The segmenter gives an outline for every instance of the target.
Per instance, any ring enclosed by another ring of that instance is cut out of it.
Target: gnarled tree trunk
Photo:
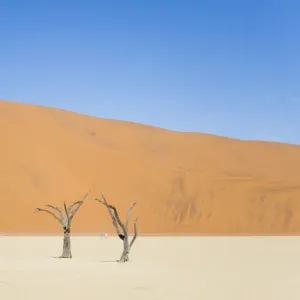
[[[123,252],[119,261],[120,262],[125,262],[129,261],[129,255],[130,249],[128,241],[128,236],[126,236],[125,238],[124,236],[123,245]]]
[[[61,256],[61,258],[72,258],[71,247],[70,230],[71,229],[64,228],[64,232],[63,245],[63,252]]]
[[[129,260],[129,253],[130,249],[129,248],[125,249],[127,248],[124,248],[122,255],[118,262],[124,263],[122,262],[128,262]]]

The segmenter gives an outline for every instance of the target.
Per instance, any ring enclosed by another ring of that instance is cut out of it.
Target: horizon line
[[[227,139],[245,142],[256,143],[280,144],[285,145],[295,146],[299,147],[300,144],[294,143],[284,142],[272,140],[254,139],[245,139],[229,136],[222,135],[214,133],[210,133],[197,131],[183,131],[162,127],[155,125],[144,123],[139,122],[130,120],[113,118],[102,117],[97,115],[94,115],[77,111],[71,109],[48,105],[44,105],[35,103],[27,102],[22,102],[18,100],[9,100],[0,98],[0,102],[8,102],[21,105],[41,107],[55,110],[59,110],[70,113],[76,114],[93,118],[106,120],[134,124],[147,127],[151,127],[157,129],[175,133],[184,134],[190,134],[205,135],[217,137]]]

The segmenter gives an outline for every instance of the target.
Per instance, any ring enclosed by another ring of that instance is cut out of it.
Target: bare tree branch
[[[124,237],[124,236],[121,232],[117,221],[113,211],[108,206],[107,208],[112,218],[113,224],[116,229],[117,233],[120,238]]]
[[[107,206],[112,210],[113,210],[115,219],[116,219],[118,223],[122,229],[124,236],[127,236],[128,234],[124,225],[121,221],[116,208],[114,206],[110,205]]]
[[[81,203],[83,201],[79,200],[81,201],[72,202],[70,206],[68,208],[68,213],[71,214],[72,209],[77,205]]]
[[[138,234],[137,225],[138,218],[137,216],[134,222],[134,236],[130,243],[130,248],[131,248],[136,239]]]
[[[81,201],[78,201],[73,204],[75,205],[71,204],[72,208],[73,207],[76,205],[78,205],[74,210],[70,212],[70,219],[72,220],[74,216],[79,209],[82,205],[88,196],[90,191],[88,191],[85,195]]]
[[[96,198],[94,199],[97,201],[102,204],[106,206],[109,213],[112,219],[114,227],[116,228],[117,233],[119,237],[123,235],[121,234],[120,229],[120,227],[119,229],[118,223],[114,214],[112,210],[106,200],[103,193],[102,194],[102,198],[103,200]]]
[[[56,220],[64,226],[64,220],[59,218],[60,217],[58,217],[52,212],[46,209],[37,208],[36,211],[37,212],[46,212],[53,216]]]
[[[128,233],[128,225],[130,217],[131,212],[134,207],[136,204],[135,202],[134,204],[132,204],[128,210],[127,215],[126,221],[125,224],[125,228]]]
[[[64,203],[64,207],[66,215],[67,221],[67,226],[69,226],[70,222],[70,218],[66,205],[65,201]]]
[[[58,211],[58,212],[60,216],[61,220],[64,220],[64,217],[62,212],[60,208],[56,206],[50,205],[44,205],[51,208],[57,211]]]
[[[103,193],[102,192],[102,197],[103,201],[100,200],[100,202],[106,206],[107,207],[112,218],[115,219],[122,229],[124,234],[125,236],[126,234],[126,230],[124,225],[121,221],[118,214],[117,209],[113,206],[107,203],[107,202]],[[114,216],[111,211],[112,209],[114,213]],[[99,199],[97,200],[99,201]]]
[[[79,209],[80,207],[83,203],[82,201],[76,201],[78,202],[74,203],[74,206],[73,204],[71,209],[69,206],[68,210],[70,217],[71,220],[75,214]],[[77,204],[77,208],[76,206]],[[72,209],[73,207],[73,211]]]

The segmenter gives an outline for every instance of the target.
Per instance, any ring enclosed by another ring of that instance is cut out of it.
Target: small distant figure
[[[100,238],[102,239],[104,239],[102,238],[107,239],[108,235],[106,232],[101,232],[100,234]]]

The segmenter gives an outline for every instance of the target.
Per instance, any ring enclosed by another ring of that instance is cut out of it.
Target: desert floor
[[[114,261],[120,257],[123,243],[115,237],[110,237],[106,240],[102,240],[98,237],[84,237],[76,236],[72,237],[73,260],[55,258],[61,254],[62,237],[17,237],[1,236],[0,241],[0,299],[7,299],[54,300],[68,299],[77,300],[102,299],[108,300],[123,299],[180,300],[184,299],[223,300],[267,300],[300,299],[300,238],[296,237],[139,237],[133,247],[129,263],[119,264]]]

